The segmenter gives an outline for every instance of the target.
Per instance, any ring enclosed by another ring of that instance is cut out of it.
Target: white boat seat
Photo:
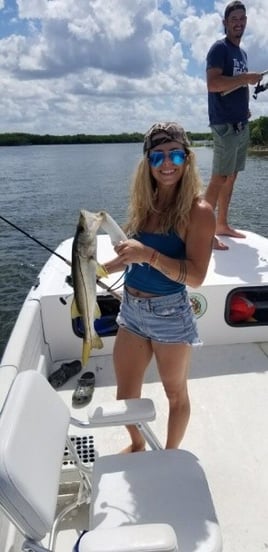
[[[70,416],[68,408],[48,383],[44,377],[35,371],[29,370],[18,374],[11,387],[0,417],[0,504],[8,516],[25,536],[38,541],[43,538],[50,529],[54,521],[62,462]]]
[[[146,441],[152,449],[157,450],[163,449],[161,444],[153,432],[148,424],[148,422],[155,420],[156,415],[154,403],[150,398],[142,398],[134,399],[118,400],[108,401],[100,406],[90,405],[87,412],[88,422],[82,421],[76,418],[71,417],[71,424],[77,427],[90,428],[123,425],[135,425],[143,435]]]
[[[91,529],[109,529],[126,525],[164,523],[171,525],[176,533],[179,552],[218,552],[222,550],[222,543],[220,530],[208,485],[204,472],[197,458],[190,452],[183,450],[163,450],[159,451],[138,452],[134,454],[105,456],[98,459],[93,469],[93,478],[92,482],[93,490],[89,525]]]
[[[192,552],[219,552],[221,548],[220,532],[205,476],[196,458],[186,451],[171,450],[167,451],[152,451],[125,455],[119,454],[96,459],[91,479],[90,514],[88,527],[77,543],[70,544],[70,549],[63,552],[71,552],[72,545],[77,552]],[[55,516],[62,463],[70,420],[70,411],[57,393],[39,372],[28,370],[18,374],[10,388],[0,418],[0,506],[25,538],[21,550],[35,552],[50,552],[54,551]],[[47,548],[39,541],[50,534]],[[89,487],[84,482],[87,493]]]
[[[149,524],[143,525],[122,526],[117,528],[107,529],[100,529],[89,531],[83,535],[73,552],[163,552],[179,552],[176,535],[172,527],[167,524]]]
[[[100,406],[90,405],[88,412],[88,418],[90,423],[90,427],[103,427],[107,425],[113,425],[113,426],[126,424],[128,425],[146,421],[151,421],[155,420],[156,414],[154,404],[152,400],[148,398],[144,398],[140,399],[116,400],[106,402]]]

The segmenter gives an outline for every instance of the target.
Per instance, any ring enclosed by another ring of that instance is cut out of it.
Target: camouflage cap
[[[226,6],[224,14],[224,19],[228,19],[227,18],[231,12],[237,9],[242,9],[246,14],[246,8],[244,4],[239,0],[235,0],[231,2]]]
[[[144,139],[144,143],[143,150],[144,154],[153,148],[157,146],[168,142],[175,141],[179,142],[186,147],[190,147],[190,143],[186,133],[182,126],[181,126],[175,122],[158,122],[153,125],[146,133]]]

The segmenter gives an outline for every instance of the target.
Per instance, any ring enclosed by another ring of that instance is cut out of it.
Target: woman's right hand
[[[124,264],[138,263],[148,262],[153,250],[135,239],[132,238],[121,242],[114,247],[115,252],[117,253],[120,259]]]

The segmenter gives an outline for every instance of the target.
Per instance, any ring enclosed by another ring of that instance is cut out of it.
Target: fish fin
[[[86,366],[90,356],[93,348],[98,349],[102,349],[103,347],[103,342],[100,337],[96,333],[91,340],[89,342],[84,339],[83,341],[82,358],[82,364],[84,368]]]
[[[98,303],[96,302],[94,313],[94,319],[98,319],[101,318],[102,314],[100,309]]]
[[[105,267],[104,265],[100,265],[98,262],[96,265],[96,277],[98,278],[107,277],[109,276],[108,272]]]
[[[71,317],[74,319],[81,316],[76,303],[75,298],[73,298],[71,306]]]
[[[95,334],[93,337],[92,342],[92,348],[100,349],[103,348],[103,342],[99,336],[97,335],[99,334]]]

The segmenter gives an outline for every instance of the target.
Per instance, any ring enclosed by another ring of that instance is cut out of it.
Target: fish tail
[[[103,219],[101,225],[101,226],[110,236],[111,241],[113,245],[117,245],[120,241],[125,241],[127,238],[126,234],[125,234],[121,228],[113,218],[107,212],[103,211],[102,213],[103,215]]]

